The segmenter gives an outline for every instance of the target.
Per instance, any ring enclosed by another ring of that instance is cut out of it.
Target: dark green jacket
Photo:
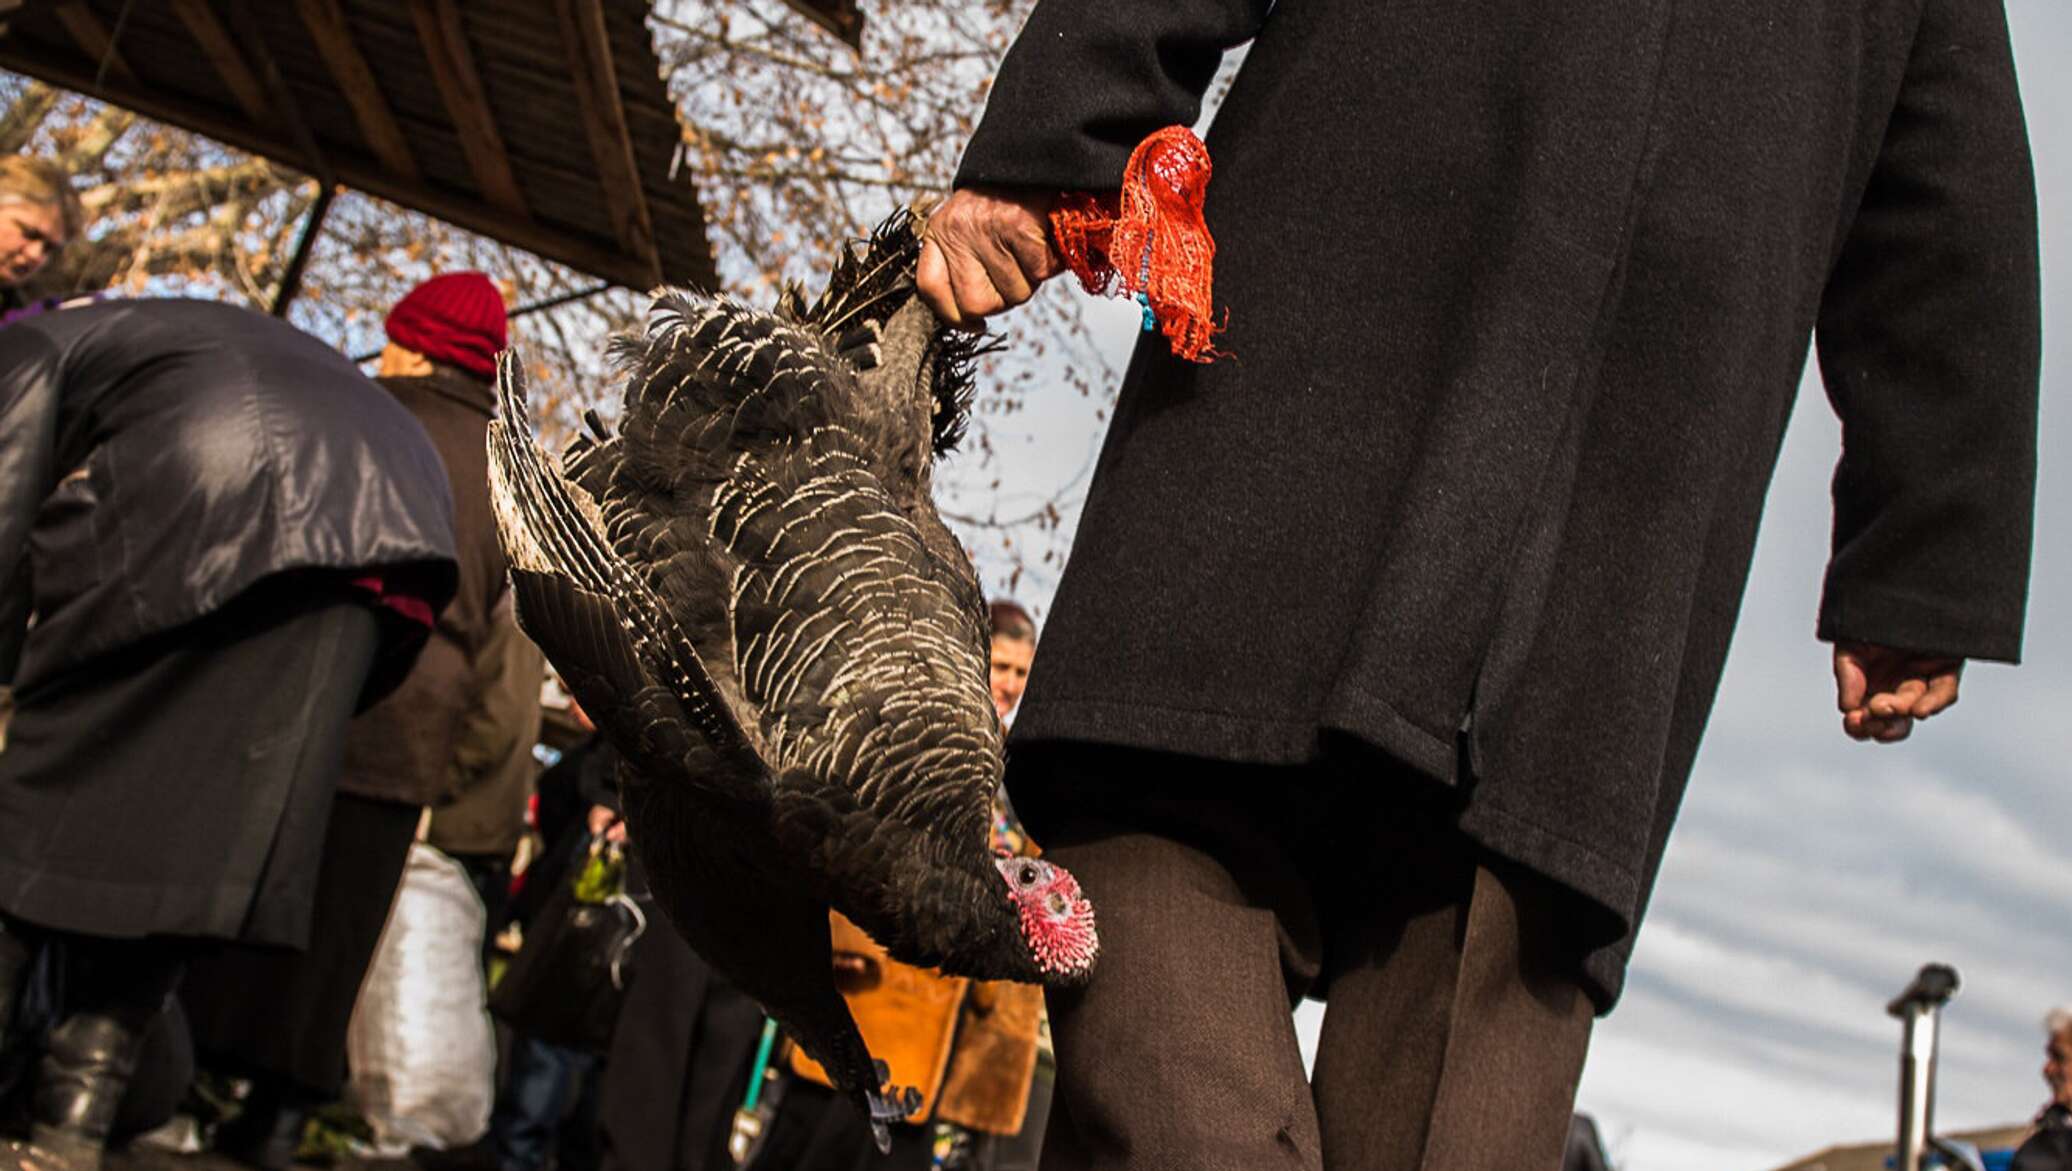
[[[486,432],[492,409],[492,385],[458,371],[441,368],[427,377],[378,380],[428,432],[445,470],[453,501],[453,531],[459,569],[459,588],[438,616],[436,627],[412,671],[391,696],[353,720],[339,789],[355,795],[419,805],[437,805],[455,797],[452,768],[469,720],[483,701],[476,681],[493,641],[496,612],[508,593],[506,559],[498,539],[487,486]]]

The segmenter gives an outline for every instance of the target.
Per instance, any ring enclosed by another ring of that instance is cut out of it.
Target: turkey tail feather
[[[943,328],[938,331],[932,358],[933,368],[931,387],[934,405],[931,421],[931,449],[936,458],[947,455],[959,446],[967,430],[976,389],[975,367],[980,359],[1004,347],[1000,338]]]
[[[689,640],[654,590],[607,545],[594,501],[577,495],[563,475],[549,466],[532,433],[523,393],[523,376],[509,352],[499,361],[499,417],[491,423],[488,435],[491,492],[500,535],[515,572],[562,580],[574,592],[612,600],[623,629],[647,674],[678,696],[684,717],[725,757],[757,774],[764,771],[755,741],[743,728]],[[582,638],[565,639],[572,629],[535,610],[547,623],[535,625],[542,637],[551,658],[581,660],[573,667],[598,671],[609,653]]]
[[[827,288],[806,312],[803,319],[833,336],[841,336],[862,321],[882,322],[910,296],[922,243],[922,218],[903,208],[880,223],[859,253],[851,246],[844,247],[832,271]]]

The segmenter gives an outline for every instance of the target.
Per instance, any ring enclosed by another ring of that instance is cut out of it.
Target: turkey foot
[[[889,1154],[891,1149],[891,1137],[888,1123],[903,1122],[919,1109],[921,1098],[918,1088],[886,1086],[884,1094],[874,1091],[867,1092],[871,1128],[879,1154]],[[889,1068],[883,1060],[875,1060],[873,1064],[878,1083],[883,1086],[889,1077]]]

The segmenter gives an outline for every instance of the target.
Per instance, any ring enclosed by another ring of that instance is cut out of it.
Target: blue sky
[[[1975,666],[1966,674],[1962,703],[1899,747],[1856,745],[1839,734],[1826,648],[1811,636],[1829,525],[1827,486],[1839,437],[1814,374],[1805,383],[1771,494],[1736,644],[1623,1004],[1596,1032],[1578,1104],[1597,1115],[1625,1171],[1759,1171],[1831,1143],[1888,1139],[1893,1128],[1898,1030],[1882,1007],[1924,961],[1943,960],[1960,968],[1966,986],[1946,1015],[1938,1121],[1945,1129],[2023,1121],[2042,1104],[2040,1016],[2053,1004],[2072,1003],[2072,637],[2059,605],[2072,594],[2072,561],[2058,537],[2072,522],[2072,416],[2064,399],[2072,357],[2072,83],[2072,4],[2065,0],[2007,0],[2036,158],[2045,232],[2046,356],[2037,552],[2023,667]],[[1085,466],[1100,436],[1099,403],[1065,395],[1031,402],[1016,434],[993,433],[1000,456],[991,466],[952,469],[944,485],[952,495],[998,476],[1001,515],[1043,498]],[[1135,331],[1135,310],[1118,304],[1096,315],[1103,345],[1119,366]],[[1017,592],[1041,604],[1055,585],[1052,571],[1035,566]],[[1297,1018],[1311,1036],[1318,1016],[1311,1006]]]

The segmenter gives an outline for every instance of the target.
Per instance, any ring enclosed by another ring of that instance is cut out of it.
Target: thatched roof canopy
[[[0,67],[102,99],[426,213],[617,283],[643,289],[662,282],[708,286],[717,283],[703,217],[687,171],[671,178],[682,132],[645,27],[646,0],[0,0]]]

